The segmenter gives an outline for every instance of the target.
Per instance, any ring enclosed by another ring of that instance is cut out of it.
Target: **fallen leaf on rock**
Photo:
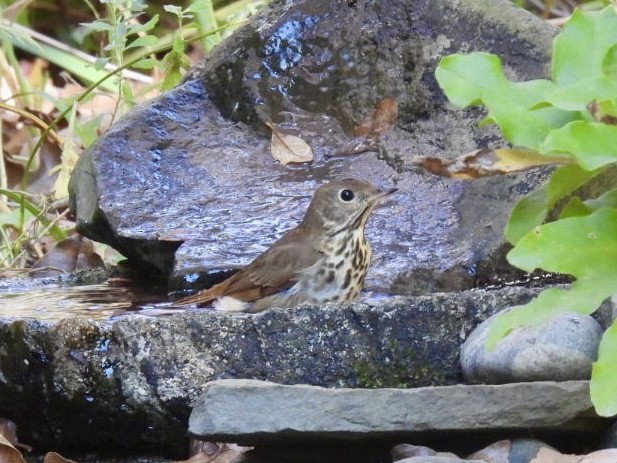
[[[473,459],[486,461],[488,463],[508,463],[511,444],[510,440],[502,440],[494,443],[468,456],[468,459],[472,460]]]
[[[44,463],[78,463],[73,460],[68,459],[55,452],[48,452],[45,456],[43,462]]]
[[[343,155],[343,156],[359,154],[369,151],[374,151],[378,150],[379,142],[379,138],[393,128],[398,117],[398,108],[396,100],[390,98],[386,98],[377,102],[372,113],[365,118],[354,130],[354,138],[341,149],[337,150],[334,154],[328,157]]]
[[[493,149],[484,148],[466,154],[452,160],[433,157],[423,157],[419,156],[412,160],[412,164],[422,167],[434,174],[445,177],[467,180],[496,175],[503,175],[511,173],[525,171],[535,167],[556,164],[568,164],[573,162],[570,158],[564,157],[544,156],[535,151],[505,148]]]
[[[45,255],[32,266],[31,276],[39,278],[44,277],[55,276],[76,271],[100,267],[104,266],[103,259],[95,252],[93,242],[79,235],[75,235],[54,244]]]
[[[354,134],[357,137],[361,137],[378,138],[388,132],[394,125],[398,117],[398,108],[396,100],[391,98],[386,98],[377,102],[372,113],[365,118],[355,129]]]
[[[567,455],[545,447],[542,447],[534,459],[532,459],[530,463],[580,463],[583,456],[575,455]]]
[[[298,163],[309,162],[314,159],[314,154],[309,144],[299,137],[292,135],[283,133],[271,124],[267,124],[272,131],[271,146],[271,153],[274,159],[285,165],[291,163]]]
[[[11,443],[7,438],[0,434],[0,462],[5,463],[26,463],[22,455]]]
[[[590,453],[582,458],[579,463],[613,463],[617,462],[617,449],[605,449]]]

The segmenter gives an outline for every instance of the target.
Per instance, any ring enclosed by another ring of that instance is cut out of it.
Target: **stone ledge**
[[[251,445],[304,443],[311,439],[399,438],[403,435],[433,432],[456,432],[559,428],[566,430],[590,430],[596,417],[590,412],[589,381],[515,383],[503,385],[462,385],[408,389],[331,389],[306,385],[285,385],[253,380],[218,380],[207,384],[192,413],[189,422],[189,433],[203,438]]]

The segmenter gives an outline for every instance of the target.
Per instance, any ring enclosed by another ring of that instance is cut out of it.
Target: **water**
[[[81,286],[71,286],[53,285],[42,288],[22,290],[7,290],[0,292],[0,320],[33,319],[45,322],[54,322],[69,317],[77,317],[105,321],[113,320],[119,317],[139,315],[148,316],[163,316],[191,310],[212,310],[182,307],[176,307],[168,299],[166,294],[149,288],[134,286],[119,286],[107,283]]]
[[[161,317],[186,312],[194,312],[213,311],[211,307],[200,308],[192,306],[179,307],[174,305],[173,300],[166,293],[146,287],[134,286],[119,286],[115,284],[104,283],[78,286],[48,285],[36,289],[0,290],[0,321],[31,319],[43,322],[57,322],[63,319],[74,317],[102,321],[112,321],[122,317],[135,316]],[[373,302],[392,296],[376,291],[363,291],[357,301]]]

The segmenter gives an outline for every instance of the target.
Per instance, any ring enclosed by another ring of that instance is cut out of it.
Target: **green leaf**
[[[584,12],[579,9],[575,10],[570,19],[554,40],[552,68],[552,77],[554,82],[560,86],[570,85],[589,78],[601,76],[606,68],[611,68],[615,60],[608,57],[608,63],[604,64],[608,55],[613,53],[612,49],[617,42],[617,14],[612,6],[608,6],[599,12]]]
[[[208,0],[192,0],[190,4],[186,9],[185,12],[190,13],[194,13],[199,12],[206,9],[211,8],[211,2]]]
[[[510,243],[515,244],[535,227],[543,223],[549,212],[559,200],[575,191],[592,178],[602,172],[601,170],[589,172],[576,165],[568,165],[556,169],[545,186],[534,191],[519,201],[513,210],[506,226],[505,237]]]
[[[136,62],[131,66],[132,68],[145,69],[152,69],[158,65],[159,63],[156,59],[150,58],[145,58]]]
[[[150,47],[156,45],[158,42],[158,37],[150,35],[144,35],[146,36],[139,37],[127,45],[126,49],[138,47]]]
[[[515,244],[527,233],[534,227],[544,222],[550,207],[545,186],[530,193],[519,201],[513,209],[505,229],[505,236],[508,242]]]
[[[28,35],[26,31],[17,29],[12,23],[4,24],[0,22],[0,43],[9,42],[18,47],[23,48],[27,47],[36,49],[40,52],[42,52],[40,45],[33,38]],[[0,18],[1,20],[1,13]]]
[[[500,60],[497,56],[485,53],[473,53],[468,55],[455,54],[443,57],[436,71],[436,78],[449,100],[458,106],[464,107],[472,105],[484,104],[489,110],[487,118],[500,126],[506,140],[517,146],[536,149],[550,131],[561,126],[577,117],[575,113],[543,105],[548,96],[554,92],[555,88],[551,81],[543,80],[536,80],[518,83],[512,82],[505,77]]]
[[[574,121],[560,129],[552,131],[541,146],[540,151],[544,154],[552,155],[565,153],[574,156],[581,167],[587,170],[594,170],[617,161],[617,126],[594,122]]]
[[[9,211],[0,214],[0,226],[10,226],[20,231],[21,231],[24,223],[32,219],[34,215],[28,211],[23,212],[20,208],[16,208]]]
[[[617,209],[602,208],[587,216],[570,218],[539,226],[522,238],[507,256],[509,263],[529,272],[539,268],[552,272],[572,275],[577,279],[568,290],[552,288],[544,291],[535,299],[523,306],[519,306],[495,319],[487,341],[487,348],[493,348],[502,337],[517,327],[540,323],[551,318],[556,314],[567,311],[589,314],[596,310],[601,303],[615,292],[614,282],[617,281]]]
[[[111,31],[114,27],[114,26],[105,21],[101,20],[95,20],[95,21],[88,23],[80,23],[80,25],[86,28],[95,32]]]
[[[570,218],[538,226],[519,241],[514,249],[508,253],[507,257],[509,262],[517,267],[530,272],[539,268],[552,272],[572,275],[579,279],[604,276],[609,272],[615,273],[615,281],[617,281],[617,210],[610,208],[602,208],[587,216]]]
[[[45,226],[50,226],[49,233],[56,241],[60,241],[66,238],[65,232],[56,224],[52,224],[49,220],[44,217],[44,212],[38,207],[25,198],[23,194],[15,192],[11,190],[0,188],[0,194],[5,196],[11,200],[21,204],[25,210],[34,216],[36,216],[41,223]]]
[[[179,6],[166,4],[167,5],[163,5],[164,11],[173,14],[178,17],[182,17],[183,13],[183,9]]]
[[[515,306],[509,311],[501,314],[495,318],[491,324],[485,347],[489,350],[494,349],[502,338],[515,329],[525,326],[534,326],[545,322],[559,314],[567,311],[583,314],[589,314],[595,311],[604,300],[611,295],[609,287],[615,282],[608,277],[600,281],[595,281],[589,286],[586,281],[575,281],[569,290],[552,288],[545,290],[529,303],[521,306]],[[598,291],[600,289],[605,291],[602,293]],[[613,278],[617,275],[613,274]]]
[[[107,65],[109,62],[109,58],[103,57],[98,57],[95,61],[94,65],[93,65],[96,70],[99,71],[103,70]]]
[[[121,97],[123,101],[128,107],[132,107],[136,105],[134,98],[132,90],[129,84],[125,79],[121,83]]]
[[[87,119],[85,122],[76,124],[75,130],[81,141],[84,148],[88,148],[97,140],[99,135],[98,130],[101,126],[101,121],[105,116],[104,114],[100,114],[90,119]]]
[[[584,203],[585,202],[578,197],[574,195],[560,213],[558,218],[563,219],[573,217],[577,217],[584,216],[589,214],[594,211]]]
[[[559,218],[565,218],[582,216],[587,215],[601,208],[612,208],[617,209],[617,188],[607,192],[598,198],[584,201],[577,197],[573,197],[561,212]]]
[[[159,15],[155,14],[150,20],[143,24],[135,23],[137,24],[131,24],[125,34],[135,34],[141,32],[147,32],[153,29],[157,24],[159,19]]]
[[[601,76],[579,81],[568,86],[560,87],[548,96],[546,101],[554,106],[565,110],[578,111],[586,111],[587,104],[595,100],[605,100],[612,99],[617,97],[617,78],[612,76]]]
[[[598,355],[598,360],[593,364],[591,381],[590,386],[591,399],[597,413],[601,416],[613,416],[617,414],[617,390],[615,386],[617,383],[617,321],[613,321],[613,323],[605,332],[600,343]]]
[[[607,52],[602,64],[602,70],[603,72],[612,76],[617,76],[617,44],[610,48]]]
[[[79,78],[91,83],[100,81],[107,73],[97,69],[89,63],[67,51],[59,49],[44,43],[39,44],[35,47],[31,47],[28,43],[13,42],[15,46],[55,64]],[[116,88],[108,82],[102,82],[100,87],[113,92]]]

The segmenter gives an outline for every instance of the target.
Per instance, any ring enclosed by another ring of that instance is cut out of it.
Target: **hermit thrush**
[[[279,240],[247,266],[224,281],[208,289],[178,301],[177,305],[204,304],[216,300],[215,307],[220,310],[258,312],[270,307],[292,307],[304,302],[319,303],[348,301],[354,299],[362,288],[371,258],[371,249],[364,236],[364,229],[369,216],[379,199],[396,191],[392,189],[381,191],[368,182],[356,179],[345,179],[331,182],[317,189],[302,222],[282,236]]]

